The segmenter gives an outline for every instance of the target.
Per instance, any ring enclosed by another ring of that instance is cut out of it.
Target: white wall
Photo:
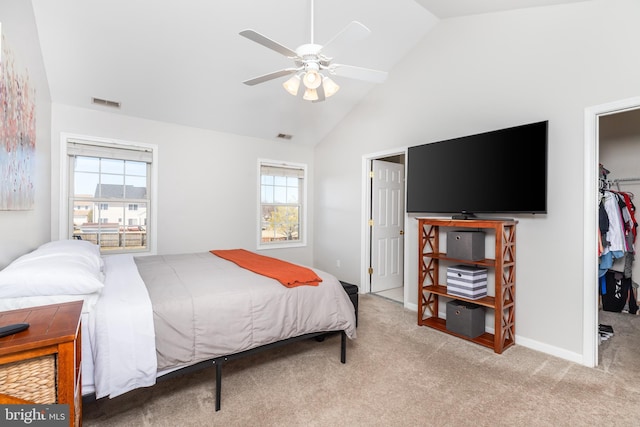
[[[157,249],[159,254],[181,253],[224,248],[246,248],[255,251],[257,239],[258,159],[263,158],[308,164],[308,176],[313,177],[313,149],[285,142],[263,140],[130,117],[112,113],[52,104],[52,145],[53,167],[52,229],[55,239],[58,233],[60,162],[59,149],[61,133],[67,133],[158,145],[158,228]],[[312,263],[313,228],[309,227],[309,234],[306,247],[263,251],[264,255],[280,257],[307,265]],[[309,179],[309,214],[308,221],[313,222],[313,180]]]
[[[584,111],[586,107],[638,95],[640,91],[637,76],[640,60],[637,42],[640,38],[640,2],[632,0],[594,0],[586,2],[442,20],[403,62],[391,71],[388,81],[379,87],[333,132],[316,149],[316,225],[315,265],[354,283],[360,283],[360,230],[364,215],[361,209],[362,156],[371,153],[430,142],[542,120],[549,120],[549,162],[548,215],[518,216],[517,243],[516,330],[518,343],[577,361],[582,359],[583,281],[583,256],[585,231],[583,225]],[[405,285],[411,287],[409,304],[417,304],[417,243],[414,220],[406,224],[408,278]],[[336,257],[342,258],[341,268],[334,267]]]
[[[0,18],[1,30],[4,37],[3,43],[12,51],[15,71],[28,75],[29,83],[35,88],[36,98],[36,174],[34,178],[35,200],[34,209],[26,211],[0,211],[0,269],[20,255],[29,251],[49,240],[50,188],[49,184],[50,160],[50,97],[48,85],[44,70],[31,2],[22,0],[1,0],[0,5]]]

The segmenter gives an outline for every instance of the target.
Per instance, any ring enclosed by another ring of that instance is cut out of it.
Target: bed
[[[127,254],[100,256],[98,247],[86,241],[64,240],[44,244],[34,251],[19,258],[0,272],[0,311],[31,306],[83,299],[82,336],[83,396],[99,398],[119,396],[137,388],[152,386],[158,380],[195,367],[216,366],[216,411],[220,408],[222,364],[227,361],[267,348],[332,332],[341,332],[341,362],[345,362],[346,338],[356,339],[355,309],[341,284],[334,276],[316,269],[309,269],[319,280],[314,286],[302,285],[285,286],[274,278],[253,272],[211,252],[157,256],[134,256]]]

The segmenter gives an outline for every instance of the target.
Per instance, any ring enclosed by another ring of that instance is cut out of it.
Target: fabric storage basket
[[[56,403],[57,399],[56,382],[56,371],[55,367],[56,359],[55,355],[48,355],[42,357],[14,362],[3,365],[0,365],[0,393],[13,397],[21,399],[38,404],[51,404]]]
[[[447,293],[452,295],[459,296],[471,299],[476,299],[481,298],[487,295],[487,282],[488,272],[486,268],[462,265],[458,265],[447,268]]]
[[[469,338],[475,338],[481,335],[485,332],[485,308],[469,302],[457,300],[448,301],[446,308],[446,329]]]
[[[447,244],[446,249],[448,257],[464,260],[481,260],[485,258],[485,232],[481,231],[457,230],[447,232],[446,239]]]

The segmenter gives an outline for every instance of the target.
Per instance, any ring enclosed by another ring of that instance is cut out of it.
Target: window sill
[[[265,245],[258,245],[256,250],[284,249],[287,248],[305,247],[307,246],[305,242],[296,242],[294,243],[276,243]]]

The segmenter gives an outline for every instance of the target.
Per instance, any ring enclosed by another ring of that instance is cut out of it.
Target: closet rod
[[[632,181],[640,181],[640,177],[635,177],[633,178],[623,178],[615,179],[614,178],[613,183],[623,182]]]
[[[616,184],[617,187],[620,192],[620,188],[619,183],[624,182],[629,182],[640,181],[640,177],[634,177],[630,178],[621,178],[612,180],[612,183]]]

